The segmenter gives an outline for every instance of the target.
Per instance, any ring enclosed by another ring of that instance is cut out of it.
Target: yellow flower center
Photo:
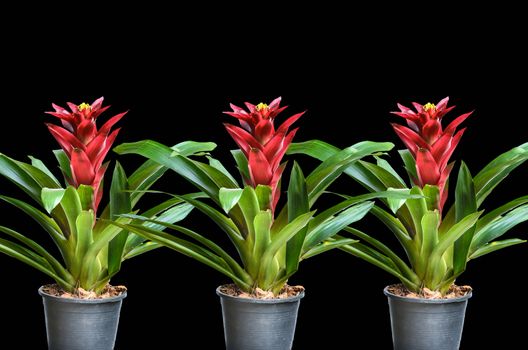
[[[256,110],[259,111],[264,110],[262,109],[267,109],[270,107],[266,104],[264,103],[260,103],[256,106]]]
[[[433,111],[436,110],[436,105],[432,103],[428,103],[424,105],[423,108],[424,111],[433,110]]]
[[[80,103],[82,104],[78,105],[78,110],[80,111],[84,111],[82,110],[89,109],[87,110],[91,109],[91,108],[90,104],[86,103]]]

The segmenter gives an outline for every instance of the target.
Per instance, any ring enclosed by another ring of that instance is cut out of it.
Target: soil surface
[[[388,287],[389,292],[398,296],[413,298],[432,299],[451,299],[461,297],[466,295],[473,290],[470,286],[458,286],[453,284],[445,295],[443,295],[438,291],[432,291],[428,288],[424,288],[418,293],[413,292],[408,290],[406,287],[401,284],[396,284]]]
[[[283,299],[295,296],[299,294],[304,291],[304,287],[300,286],[293,286],[285,285],[278,295],[276,295],[270,291],[265,291],[259,288],[258,288],[251,294],[243,291],[234,284],[228,284],[220,287],[220,291],[228,295],[233,296],[244,298],[265,299]]]
[[[92,299],[104,299],[119,296],[127,290],[125,286],[112,286],[108,284],[103,291],[99,295],[92,291],[87,291],[81,288],[79,288],[76,292],[72,293],[66,291],[56,284],[51,284],[43,286],[43,291],[48,294],[59,297],[66,298]]]

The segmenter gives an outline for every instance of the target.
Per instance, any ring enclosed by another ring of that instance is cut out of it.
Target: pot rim
[[[301,299],[305,296],[305,292],[303,291],[298,294],[298,295],[286,298],[278,299],[263,299],[249,298],[234,296],[224,293],[219,289],[224,286],[222,285],[216,288],[216,294],[222,298],[234,300],[238,302],[244,303],[261,304],[273,304],[288,303],[295,302]]]
[[[48,298],[60,302],[65,303],[88,304],[99,304],[117,302],[123,300],[127,295],[127,291],[124,291],[122,294],[108,298],[96,299],[89,299],[73,298],[75,297],[69,298],[61,297],[49,294],[43,291],[43,285],[38,290],[39,295],[40,295],[44,298]]]
[[[472,291],[463,296],[454,298],[444,299],[436,299],[414,298],[401,296],[391,293],[388,289],[391,285],[384,287],[383,292],[387,297],[399,300],[410,303],[433,304],[445,304],[452,303],[463,302],[467,300],[472,297]]]

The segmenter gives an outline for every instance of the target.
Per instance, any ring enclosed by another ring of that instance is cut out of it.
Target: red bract
[[[273,212],[280,195],[280,179],[286,163],[280,163],[298,128],[289,131],[290,126],[305,113],[303,112],[291,116],[275,130],[274,120],[287,106],[280,107],[281,98],[279,96],[268,105],[263,103],[256,105],[246,102],[247,111],[230,103],[233,112],[223,112],[239,120],[241,127],[230,124],[224,124],[227,130],[247,158],[250,178],[244,180],[246,184],[255,187],[259,185],[266,185],[272,188],[272,208]]]
[[[109,163],[102,164],[120,129],[110,130],[127,112],[120,113],[109,119],[101,128],[97,130],[96,121],[100,114],[111,106],[102,107],[103,96],[90,105],[85,103],[78,105],[68,102],[69,110],[54,104],[51,106],[56,110],[52,112],[45,112],[61,119],[62,127],[48,123],[46,124],[49,130],[66,154],[70,160],[71,177],[65,174],[66,179],[69,184],[77,187],[82,184],[92,186],[94,190],[94,201],[93,205],[95,212],[102,197],[102,188],[100,184]]]
[[[473,112],[463,114],[456,118],[443,130],[442,125],[442,117],[456,106],[446,107],[450,98],[446,97],[436,105],[429,103],[423,105],[412,103],[416,111],[399,104],[400,112],[391,112],[406,119],[408,127],[397,124],[392,124],[394,130],[409,150],[416,161],[417,179],[412,179],[415,184],[423,188],[426,184],[439,186],[440,198],[437,208],[441,211],[447,198],[447,189],[445,185],[454,163],[448,163],[466,128],[456,131],[457,127]]]

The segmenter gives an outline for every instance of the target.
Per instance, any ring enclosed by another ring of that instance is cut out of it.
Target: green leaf
[[[352,170],[352,164],[362,158],[375,152],[386,151],[390,150],[394,145],[390,143],[378,143],[366,141],[354,145],[337,152],[333,155],[322,162],[311,174],[306,177],[307,187],[311,206],[315,201],[331,183],[337,179],[344,170]]]
[[[14,238],[22,243],[44,259],[49,263],[49,265],[53,270],[56,273],[62,278],[70,283],[74,283],[73,277],[71,275],[61,264],[58,260],[57,260],[41,246],[39,244],[23,235],[9,228],[0,225],[0,231]]]
[[[333,236],[350,224],[361,220],[370,210],[374,206],[374,202],[364,202],[353,206],[343,211],[339,215],[327,220],[318,226],[310,230],[307,235],[304,244],[303,250],[306,251],[321,242]]]
[[[238,203],[243,192],[243,189],[238,188],[238,189],[225,188],[221,188],[219,191],[219,200],[223,210],[227,213]]]
[[[122,144],[113,149],[119,154],[138,154],[153,160],[164,166],[168,167],[184,178],[199,189],[207,194],[212,199],[218,203],[218,195],[219,187],[202,168],[198,166],[196,162],[182,156],[172,156],[173,150],[170,148],[154,141],[148,140],[144,140],[139,142]],[[219,174],[219,171],[215,169]]]
[[[426,184],[422,189],[426,203],[427,209],[428,210],[432,211],[439,208],[440,199],[440,195],[438,186]]]
[[[258,185],[255,189],[255,193],[259,204],[260,210],[264,211],[270,208],[271,208],[272,192],[272,190],[270,186],[264,185]]]
[[[245,290],[250,290],[250,284],[249,284],[237,275],[225,264],[218,263],[220,261],[224,261],[217,256],[214,258],[209,254],[205,254],[205,250],[192,243],[170,235],[166,233],[150,229],[141,225],[124,225],[113,221],[113,224],[141,235],[148,239],[161,244],[184,255],[192,258],[222,273],[230,278],[238,285]]]
[[[481,229],[490,223],[501,217],[506,213],[524,204],[528,203],[528,194],[527,196],[523,196],[509,202],[503,205],[481,217],[477,224],[477,230]]]
[[[158,248],[162,247],[164,246],[160,244],[155,242],[149,241],[145,241],[146,239],[142,237],[135,234],[131,234],[130,236],[132,236],[141,237],[142,243],[135,245],[129,250],[125,249],[125,254],[123,258],[123,260],[128,260],[135,257]]]
[[[18,163],[4,154],[0,154],[0,174],[2,175],[12,182],[20,188],[25,192],[34,200],[41,205],[41,191],[42,187],[23,169],[22,169]]]
[[[198,155],[202,155],[206,154],[211,151],[212,151],[217,147],[216,143],[212,142],[204,142],[188,141],[184,141],[170,148],[174,151],[172,155],[180,155],[185,156]]]
[[[47,188],[43,188],[41,194],[41,199],[44,209],[50,214],[61,201],[64,195],[66,190],[64,189]]]
[[[262,258],[261,267],[259,273],[259,280],[263,280],[266,275],[266,269],[268,269],[271,263],[271,261],[280,249],[285,247],[288,241],[293,237],[308,224],[314,213],[315,212],[309,212],[299,216],[289,223],[281,230],[273,235],[271,243],[268,247]]]
[[[240,248],[244,242],[243,238],[237,227],[234,225],[233,221],[214,208],[208,205],[189,196],[176,196],[177,198],[181,198],[205,214],[227,234],[233,243],[239,250],[239,254],[241,254]]]
[[[528,159],[528,143],[525,143],[506,152],[500,155],[492,161],[486,166],[474,177],[474,181],[477,201],[477,206],[480,206],[484,200],[501,181],[509,175],[509,173],[519,166]]]
[[[88,249],[93,242],[93,234],[92,230],[95,219],[94,214],[92,209],[88,211],[82,211],[78,216],[76,222],[77,234],[75,256],[75,260],[78,260],[78,263],[81,264],[85,254]]]
[[[404,163],[405,168],[408,174],[411,183],[414,183],[418,178],[416,170],[416,164],[415,160],[409,150],[405,149],[404,150],[400,150],[398,151]]]
[[[256,266],[257,272],[260,262],[261,258],[271,241],[270,228],[271,230],[272,219],[271,210],[265,210],[267,211],[262,211],[256,215],[254,219],[255,241],[252,256],[252,263]]]
[[[413,255],[413,242],[410,235],[405,227],[400,220],[378,206],[374,206],[371,210],[371,213],[375,216],[387,227],[391,230],[401,244],[405,249],[407,253],[412,259]]]
[[[381,181],[386,188],[407,188],[406,184],[401,179],[396,173],[396,175],[392,172],[378,165],[365,161],[360,161],[360,163],[365,169],[373,174],[377,178]]]
[[[482,256],[503,248],[526,242],[526,240],[524,240],[513,238],[515,239],[508,239],[500,241],[495,241],[484,245],[479,248],[472,253],[469,258],[471,259],[475,259]]]
[[[466,216],[477,211],[477,203],[473,179],[468,168],[463,161],[459,171],[455,194],[455,218],[456,222],[460,222]],[[455,242],[453,257],[453,272],[454,276],[457,276],[465,270],[469,252],[470,246],[472,242],[475,230],[475,227],[472,227],[462,236]]]
[[[122,166],[116,161],[112,178],[110,189],[110,219],[116,219],[120,214],[129,213],[132,211],[132,205],[127,176]],[[120,270],[121,265],[123,258],[125,245],[128,237],[128,232],[124,230],[109,242],[108,251],[108,272],[109,276],[112,276]]]
[[[238,227],[240,232],[242,232],[243,236],[251,241],[254,237],[254,228],[253,221],[255,217],[260,211],[260,206],[254,189],[250,186],[245,186],[239,199],[238,206],[242,212],[245,223],[245,227]]]
[[[302,260],[310,258],[330,250],[342,247],[343,246],[359,242],[359,241],[347,238],[337,238],[337,239],[325,241],[320,244],[315,246],[303,254],[301,258]]]
[[[173,223],[181,221],[186,218],[193,209],[194,208],[191,204],[187,203],[182,203],[180,204],[168,209],[159,215],[156,220],[168,223]]]
[[[367,248],[369,248],[359,243],[352,244],[340,247],[340,249],[369,263],[380,268],[389,273],[397,278],[410,290],[416,291],[420,289],[420,285],[415,284],[404,276],[398,270],[384,262],[384,260],[375,255],[371,254]]]
[[[130,193],[132,206],[135,206],[139,200],[152,185],[167,171],[166,167],[152,160],[147,160],[128,178],[129,188],[135,192]],[[181,156],[191,156],[194,152],[201,153],[210,151],[216,147],[215,144],[208,142],[197,142],[187,141],[176,145],[171,148],[174,152],[176,148]]]
[[[0,196],[0,200],[1,199],[21,210],[34,220],[50,235],[57,246],[61,252],[68,265],[69,261],[69,257],[68,250],[67,241],[56,222],[49,217],[45,214],[36,208],[24,202],[14,198],[4,196]]]
[[[248,162],[245,156],[241,150],[237,149],[238,150],[231,150],[231,152],[234,158],[237,165],[237,167],[245,183],[250,178],[248,164]]]
[[[435,247],[431,255],[435,255],[436,259],[440,259],[447,249],[453,245],[456,240],[457,240],[465,233],[474,226],[482,212],[477,212],[468,215],[460,221],[454,225],[444,234],[439,238],[439,243]]]
[[[37,168],[43,172],[51,179],[55,182],[56,186],[57,187],[61,187],[61,184],[53,174],[42,161],[32,156],[29,156],[32,165],[33,167]]]
[[[73,286],[66,281],[53,271],[51,267],[43,264],[37,259],[32,256],[27,249],[19,245],[12,242],[6,240],[0,239],[0,252],[1,252],[26,264],[33,267],[49,276],[55,280],[58,284],[66,290],[71,291],[73,290]]]
[[[152,185],[153,186],[157,180],[159,180],[168,169],[164,166],[158,163],[151,160],[148,160],[145,162],[133,172],[128,179],[128,186],[131,191],[130,196],[132,206],[134,207]]]
[[[225,176],[229,178],[232,182],[236,184],[237,182],[236,180],[223,165],[221,162],[214,158],[208,156],[207,158],[209,161],[209,165],[223,173]]]
[[[378,240],[363,232],[354,228],[350,227],[346,227],[344,230],[349,233],[360,239],[364,242],[367,243],[382,254],[391,261],[394,266],[402,275],[415,283],[419,284],[420,281],[415,272],[395,253],[387,246]]]
[[[65,152],[61,149],[57,150],[53,150],[53,152],[59,164],[59,168],[60,168],[65,178],[65,181],[68,182],[72,179],[71,169],[70,165],[70,161],[68,157]]]
[[[92,186],[86,185],[81,184],[77,189],[77,191],[81,204],[82,211],[83,210],[88,210],[93,209],[94,201],[94,190]]]
[[[93,242],[88,248],[82,260],[83,269],[81,272],[81,280],[86,280],[90,278],[91,270],[90,268],[96,260],[97,256],[101,253],[102,250],[108,248],[109,242],[113,239],[122,231],[122,227],[116,226],[119,224],[126,224],[130,223],[131,219],[127,218],[120,217],[113,221],[112,220],[113,225],[107,225],[99,232],[93,232]]]
[[[404,205],[407,199],[409,199],[404,196],[400,197],[394,196],[388,196],[387,200],[389,207],[393,213],[395,213],[399,210],[402,205]],[[388,189],[387,187],[387,192],[392,192],[406,195],[410,196],[410,189],[396,188],[389,187]]]
[[[302,170],[296,161],[292,168],[288,190],[288,199],[287,203],[288,209],[288,222],[292,222],[296,218],[309,211],[309,204],[307,186]],[[308,227],[308,225],[302,229],[287,243],[286,254],[286,274],[289,275],[298,269],[301,254]]]
[[[420,255],[422,259],[422,263],[424,267],[425,267],[429,257],[434,249],[438,242],[438,228],[440,220],[439,212],[437,210],[433,211],[429,211],[425,212],[421,220],[421,224],[423,235],[423,240],[421,246],[421,250]]]
[[[393,177],[395,179],[399,182],[402,188],[406,188],[407,186],[405,182],[390,164],[389,162],[384,159],[380,157],[375,156],[376,162],[377,160],[377,165],[382,168],[389,172]]]
[[[501,236],[517,225],[528,220],[528,205],[525,205],[518,207],[507,214],[484,227],[475,233],[470,250],[472,254],[474,252],[485,244],[500,237]]]
[[[408,209],[411,217],[411,221],[414,227],[414,234],[417,238],[417,242],[421,245],[422,239],[422,233],[421,220],[423,216],[427,211],[427,203],[424,195],[421,188],[417,186],[413,186],[409,194],[415,195],[422,196],[422,198],[418,198],[408,199],[406,202],[406,206]]]
[[[62,188],[53,177],[51,177],[40,169],[30,164],[23,162],[18,161],[14,161],[18,166],[36,181],[40,188],[46,187],[53,188]]]
[[[287,154],[304,154],[316,159],[323,161],[337,153],[340,149],[334,146],[319,140],[310,140],[305,142],[295,143],[291,143],[287,151]]]
[[[178,225],[171,224],[163,221],[150,219],[135,215],[123,215],[126,217],[141,221],[142,225],[133,224],[129,225],[135,227],[136,233],[139,227],[148,229],[148,234],[157,236],[163,238],[163,237],[167,238],[171,237],[169,234],[160,230],[153,229],[152,226],[161,226],[163,231],[164,228],[169,228],[184,234],[207,248],[213,253],[217,255],[241,278],[248,281],[249,276],[234,259],[219,246],[210,240],[199,234],[193,231]]]
[[[69,230],[68,234],[73,235],[74,241],[76,236],[76,221],[78,216],[82,210],[82,204],[76,190],[73,186],[68,186],[65,191],[60,203],[65,213],[68,224]],[[77,242],[73,241],[73,246]]]
[[[212,166],[208,164],[196,161],[190,160],[199,168],[220,188],[224,187],[227,188],[239,188],[238,183],[230,176],[226,176],[223,172]]]
[[[359,159],[368,155],[380,152],[385,152],[390,150],[395,146],[391,143],[381,143],[366,141],[358,143],[342,151],[338,148],[327,143],[317,140],[312,140],[300,143],[292,143],[288,149],[288,154],[305,154],[325,162],[330,163],[334,162],[338,159],[343,159],[344,155],[346,159],[346,154],[354,154],[355,159]],[[380,191],[385,189],[379,180],[369,172],[359,163],[355,162],[350,164],[345,170],[345,173],[350,176],[370,190],[375,191]],[[320,167],[326,166],[321,164]]]

